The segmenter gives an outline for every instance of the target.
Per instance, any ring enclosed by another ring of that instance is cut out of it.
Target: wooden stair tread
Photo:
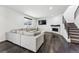
[[[74,32],[78,32],[79,30],[70,30],[68,31]]]
[[[79,43],[79,41],[77,40],[71,40],[71,43]]]
[[[68,23],[68,25],[67,26],[71,28],[77,28],[77,26],[73,23]]]
[[[77,26],[73,25],[68,25],[68,27],[74,27],[75,28]]]
[[[69,31],[69,33],[79,33],[79,31]]]
[[[69,35],[75,35],[79,36],[79,33],[69,33]]]
[[[72,39],[79,39],[79,37],[71,36],[69,37]]]
[[[77,33],[78,35],[79,31],[69,31],[69,33]]]
[[[79,30],[79,28],[69,28],[69,30]]]
[[[78,35],[70,35],[70,37],[79,37]]]
[[[74,40],[79,41],[79,39],[70,39],[72,40],[76,41]]]

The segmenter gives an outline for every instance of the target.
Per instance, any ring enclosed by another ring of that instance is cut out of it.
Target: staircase
[[[71,21],[71,17],[73,21],[72,22],[74,22],[75,19],[76,21],[76,18],[79,14],[79,6],[69,6],[69,7],[66,12],[65,11],[63,18],[62,16],[64,26],[66,31],[68,34],[68,38],[70,38],[72,43],[79,43],[79,28],[77,28],[77,26],[73,23],[69,23],[67,22],[71,22]],[[71,12],[71,10],[72,10],[72,11]],[[68,14],[69,14],[69,15],[68,16]]]
[[[69,37],[71,39],[71,43],[79,43],[79,28],[77,28],[77,26],[73,23],[68,23],[68,27]]]

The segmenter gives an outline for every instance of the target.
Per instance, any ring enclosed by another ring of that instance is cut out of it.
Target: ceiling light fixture
[[[49,10],[52,10],[54,8],[51,6],[50,5]]]

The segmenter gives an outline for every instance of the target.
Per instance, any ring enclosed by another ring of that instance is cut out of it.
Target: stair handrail
[[[74,20],[76,18],[78,9],[79,9],[79,6],[77,6],[77,8],[74,14]]]

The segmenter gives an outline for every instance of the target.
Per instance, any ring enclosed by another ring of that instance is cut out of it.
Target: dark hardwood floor
[[[53,33],[46,32],[45,35],[45,41],[40,48],[36,53],[79,53],[79,44],[70,43],[68,44],[66,40],[60,35]],[[3,41],[5,42],[0,43],[0,53],[35,53],[29,50],[19,46],[8,41]]]

